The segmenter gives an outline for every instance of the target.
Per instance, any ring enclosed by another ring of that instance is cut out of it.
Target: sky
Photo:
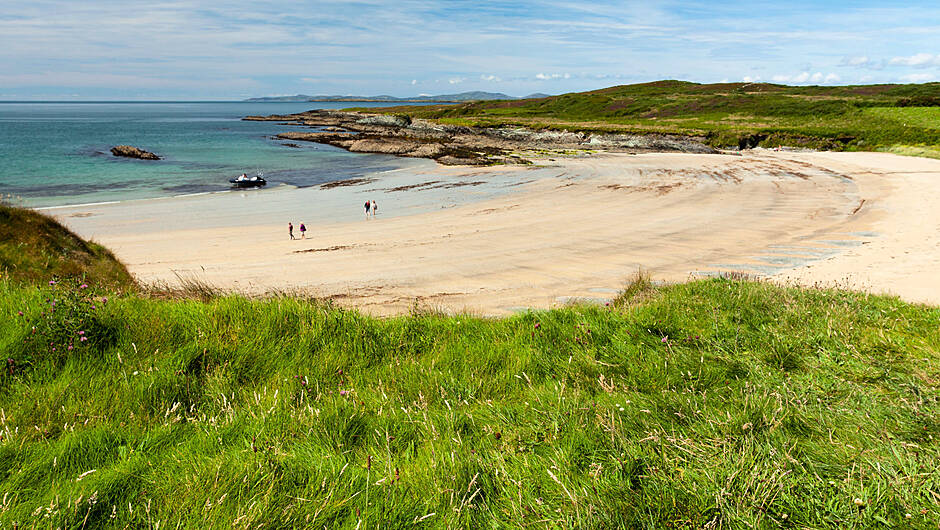
[[[390,95],[446,94],[478,90],[521,96],[536,92],[554,94],[664,79],[710,82],[756,81],[789,84],[860,84],[940,81],[940,1],[910,1],[657,1],[560,1],[292,0],[285,2],[234,0],[214,3],[186,0],[84,0],[78,1],[0,0],[0,100],[236,100],[250,97],[293,94]]]

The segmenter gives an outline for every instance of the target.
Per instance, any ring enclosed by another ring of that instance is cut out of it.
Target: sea
[[[251,175],[262,172],[270,188],[281,186],[305,187],[405,167],[410,161],[387,155],[352,153],[328,145],[275,139],[277,133],[298,129],[278,122],[241,121],[244,116],[296,113],[317,108],[334,110],[351,106],[346,102],[0,102],[0,196],[9,203],[35,208],[226,192],[230,191],[229,179],[244,173]],[[160,155],[163,160],[151,161],[114,157],[109,148],[126,143]],[[377,107],[382,103],[354,103],[358,106]]]

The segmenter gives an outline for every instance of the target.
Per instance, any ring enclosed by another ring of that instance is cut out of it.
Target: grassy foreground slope
[[[740,147],[789,145],[831,149],[873,150],[921,146],[925,154],[940,156],[940,83],[898,85],[822,86],[799,87],[761,83],[700,84],[680,81],[658,81],[530,100],[482,102],[443,106],[397,107],[386,111],[457,124],[481,126],[520,125],[531,127],[614,132],[681,134],[705,136],[708,142],[717,147]]]
[[[84,240],[53,219],[33,210],[11,206],[0,202],[0,278],[11,278],[19,282],[34,283],[56,277],[84,278],[90,282],[106,285],[115,289],[131,289],[134,282],[126,268],[109,250],[98,244]]]
[[[298,299],[251,301],[232,296],[207,302],[154,300],[133,296],[104,301],[107,293],[57,286],[27,289],[0,280],[0,350],[9,360],[0,381],[0,527],[225,527],[602,527],[606,528],[729,527],[859,528],[886,525],[937,529],[940,502],[940,309],[832,290],[787,289],[759,283],[715,279],[659,288],[637,284],[610,307],[577,307],[495,320],[427,314],[380,320]],[[69,354],[52,350],[43,336],[77,323],[86,338]],[[53,313],[47,300],[72,300]]]

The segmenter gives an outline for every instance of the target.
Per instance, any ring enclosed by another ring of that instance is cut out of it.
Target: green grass
[[[881,149],[883,151],[906,156],[915,156],[919,157],[940,159],[940,146],[919,146],[901,145],[899,144]]]
[[[679,134],[700,136],[715,147],[736,147],[785,145],[828,149],[871,150],[898,145],[940,146],[940,83],[825,87],[801,87],[756,83],[730,83],[706,85],[676,81],[659,82],[619,86],[588,92],[567,94],[534,100],[483,102],[449,105],[389,108],[384,111],[467,126],[503,126],[508,125],[588,131]]]
[[[424,313],[379,321],[317,302],[285,298],[257,301],[228,296],[204,302],[125,296],[102,303],[107,292],[82,291],[68,314],[46,312],[61,292],[0,280],[0,349],[11,361],[0,379],[0,528],[67,527],[404,527],[741,528],[752,527],[837,528],[900,527],[935,528],[940,516],[940,310],[884,297],[718,279],[657,288],[640,276],[611,307],[581,306],[496,320]],[[69,356],[55,355],[30,330],[77,315],[89,326],[90,339]]]
[[[54,278],[80,278],[118,290],[134,289],[134,281],[124,265],[107,249],[93,242],[85,241],[51,218],[33,210],[11,206],[0,201],[0,278],[9,278],[20,282],[35,283]]]
[[[876,119],[887,120],[892,120],[904,126],[910,126],[936,130],[940,128],[940,107],[906,107],[902,108],[894,107],[875,107],[866,109],[866,113]]]

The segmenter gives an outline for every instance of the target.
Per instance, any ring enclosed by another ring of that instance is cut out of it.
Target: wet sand
[[[174,282],[178,276],[198,278],[226,289],[255,295],[273,291],[300,291],[378,315],[400,314],[418,306],[488,315],[506,314],[526,308],[552,308],[576,299],[603,301],[612,298],[638,268],[648,271],[655,280],[678,281],[735,271],[785,282],[834,284],[876,293],[892,293],[912,301],[940,304],[940,213],[940,161],[873,153],[797,153],[756,150],[739,155],[607,154],[542,161],[543,167],[446,168],[427,163],[342,186],[271,190],[48,210],[78,233],[110,247],[142,282]],[[308,225],[308,239],[292,241],[287,237],[287,221]],[[367,198],[379,204],[378,217],[366,219],[361,206]]]

